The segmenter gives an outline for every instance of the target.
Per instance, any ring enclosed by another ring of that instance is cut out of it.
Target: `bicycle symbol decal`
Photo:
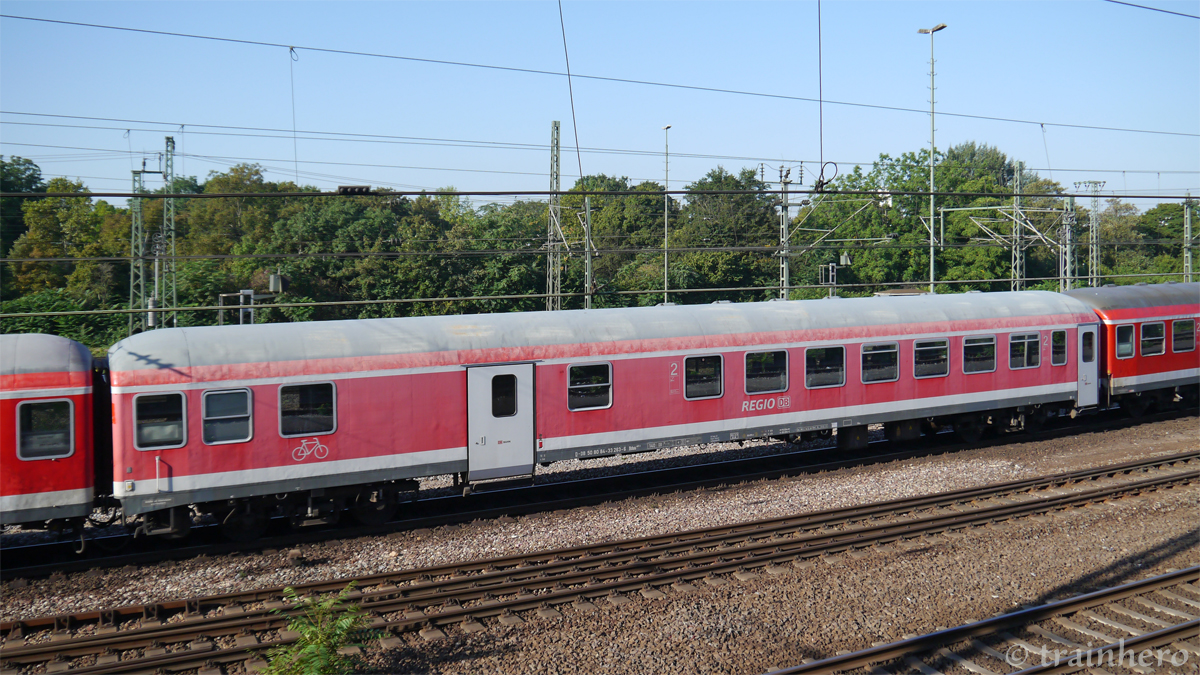
[[[318,459],[323,459],[327,456],[329,451],[328,447],[320,443],[319,439],[314,438],[309,440],[302,440],[299,447],[293,449],[292,454],[293,459],[298,462],[302,461],[312,454]]]

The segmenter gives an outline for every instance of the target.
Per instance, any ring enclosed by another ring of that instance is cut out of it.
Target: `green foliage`
[[[294,610],[303,610],[289,622],[288,629],[300,635],[293,644],[276,647],[268,651],[269,666],[260,672],[264,675],[339,675],[353,671],[357,664],[357,658],[339,654],[338,650],[348,646],[362,646],[354,642],[369,637],[368,624],[369,618],[358,605],[348,604],[347,599],[357,584],[351,582],[337,595],[321,599],[301,598],[291,586],[284,590],[284,597]],[[284,611],[274,609],[275,614],[286,615]]]
[[[0,192],[9,193],[34,193],[45,192],[40,169],[34,162],[14,155],[7,160],[0,154]],[[34,200],[21,197],[0,197],[0,257],[6,257],[13,244],[26,230],[22,208],[24,204]]]
[[[0,333],[42,333],[58,335],[75,340],[89,347],[96,353],[103,353],[111,344],[126,336],[128,317],[124,314],[37,317],[16,317],[0,319]],[[45,289],[13,300],[0,303],[0,314],[19,314],[80,311],[88,309],[81,305],[64,289]]]

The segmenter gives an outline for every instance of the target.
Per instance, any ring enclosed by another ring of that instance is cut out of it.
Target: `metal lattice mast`
[[[1066,208],[1063,218],[1063,225],[1060,230],[1059,263],[1060,277],[1059,288],[1060,292],[1072,289],[1076,273],[1076,261],[1075,238],[1076,216],[1074,197],[1067,197]]]
[[[1189,194],[1184,203],[1184,281],[1190,283],[1193,278],[1192,245],[1192,222],[1191,215],[1193,208],[1192,201]]]
[[[176,212],[174,199],[169,198],[164,200],[164,210],[162,232],[163,249],[167,256],[162,265],[162,293],[160,297],[160,305],[167,302],[172,309],[178,306],[176,270],[176,239],[175,220]],[[175,142],[173,137],[166,137],[166,141],[163,170],[163,177],[167,192],[173,192]],[[173,310],[170,314],[170,325],[177,326],[178,313]]]
[[[785,167],[780,166],[780,178],[782,193],[782,210],[780,224],[780,249],[779,298],[785,300],[789,297],[790,275],[790,261],[787,249],[790,238],[790,216],[788,186],[790,182],[790,168],[785,171]]]
[[[546,285],[547,291],[546,309],[550,311],[561,310],[562,306],[561,287],[562,249],[560,156],[560,121],[552,121],[550,191],[548,211]]]
[[[141,197],[130,198],[131,215],[130,255],[131,259],[129,309],[143,309],[146,305],[145,286],[145,255],[146,243],[144,232],[142,201]],[[143,171],[132,170],[132,192],[136,194],[144,191]],[[128,334],[133,335],[135,326],[135,318],[140,321],[139,330],[144,330],[146,326],[146,315],[130,313],[128,323]]]
[[[1099,191],[1105,186],[1105,181],[1082,181],[1074,183],[1076,189],[1086,188],[1092,194],[1091,201],[1091,207],[1089,215],[1089,232],[1088,245],[1089,251],[1088,262],[1088,285],[1094,287],[1101,285],[1100,266],[1101,261],[1100,242]]]
[[[1011,251],[1010,290],[1018,291],[1023,289],[1025,277],[1024,230],[1024,217],[1021,211],[1020,196],[1022,185],[1023,163],[1018,163],[1015,180],[1015,191],[1013,201],[1013,217]]]

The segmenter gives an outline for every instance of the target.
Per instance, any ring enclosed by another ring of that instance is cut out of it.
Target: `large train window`
[[[1061,366],[1067,364],[1067,335],[1066,331],[1059,330],[1051,332],[1052,366]]]
[[[931,340],[914,340],[914,378],[927,378],[948,376],[949,370],[949,352],[947,339],[935,339]]]
[[[693,357],[685,358],[685,399],[690,400],[722,397],[723,393],[722,357],[718,355],[713,356]]]
[[[968,336],[963,339],[963,373],[988,373],[996,371],[996,336]]]
[[[1172,348],[1173,352],[1187,352],[1194,351],[1195,347],[1195,320],[1191,319],[1185,320],[1176,320],[1172,322]]]
[[[134,397],[135,448],[139,450],[153,450],[180,447],[186,445],[186,396],[182,393],[170,393],[166,394],[141,394]]]
[[[74,453],[74,428],[73,403],[68,399],[27,401],[17,404],[17,457],[23,460],[38,460],[68,457]]]
[[[210,445],[250,441],[253,435],[251,393],[249,389],[235,389],[237,390],[207,391],[202,394],[202,432],[203,442]]]
[[[610,408],[612,404],[611,385],[611,365],[607,363],[570,366],[568,370],[568,408],[574,411]]]
[[[1010,335],[1010,369],[1014,370],[1019,369],[1037,368],[1040,364],[1040,336],[1037,332],[1029,334],[1016,334]]]
[[[336,429],[336,389],[333,383],[328,383],[281,386],[279,391],[280,433],[283,437],[315,435],[333,433]]]
[[[1141,352],[1142,356],[1162,355],[1165,351],[1165,326],[1163,322],[1141,324]]]
[[[782,351],[746,353],[745,357],[745,390],[747,394],[754,394],[775,393],[787,391],[788,387],[788,378],[787,351]]]
[[[805,350],[805,382],[807,389],[844,386],[845,380],[845,370],[844,347],[839,346],[833,347],[809,348]]]
[[[886,343],[884,344],[863,344],[861,350],[861,379],[863,383],[893,382],[899,380],[898,343]]]
[[[1121,359],[1132,358],[1134,355],[1134,347],[1133,343],[1134,325],[1121,325],[1116,327],[1116,358]]]

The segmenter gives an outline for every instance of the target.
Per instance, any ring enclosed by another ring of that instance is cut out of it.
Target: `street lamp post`
[[[931,43],[930,75],[931,79],[930,89],[931,121],[931,147],[929,164],[930,178],[930,206],[928,226],[930,233],[930,294],[935,292],[935,224],[934,169],[934,157],[936,152],[934,119],[935,111],[935,95],[934,80],[935,70],[933,34],[946,28],[947,24],[939,24],[930,29],[919,29],[919,34],[929,34]]]
[[[668,301],[668,232],[669,210],[669,130],[672,125],[667,125],[663,127],[664,133],[664,150],[665,168],[664,191],[664,266],[663,270],[664,288],[663,302],[665,305]]]

